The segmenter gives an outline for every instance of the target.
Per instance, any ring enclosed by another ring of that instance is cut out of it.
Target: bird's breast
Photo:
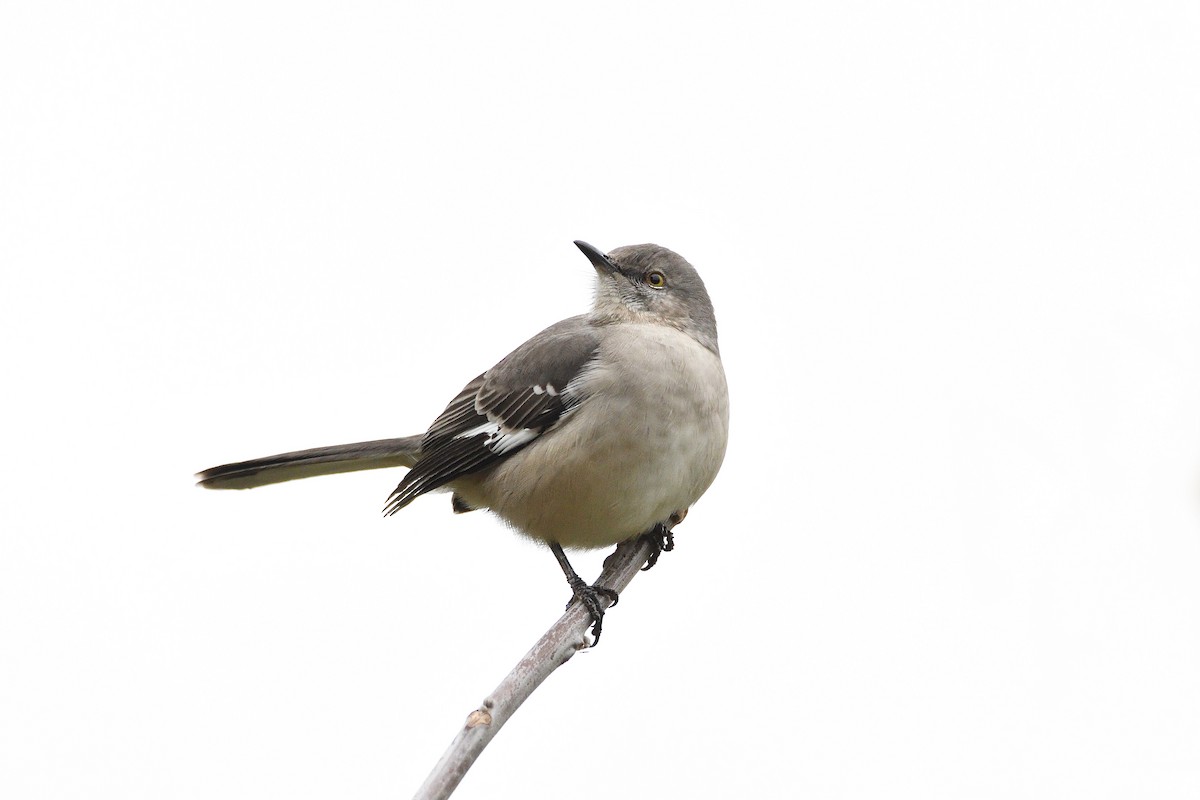
[[[580,404],[556,426],[466,488],[467,500],[490,508],[524,535],[577,548],[604,547],[633,537],[695,502],[714,480],[724,457],[728,426],[728,398],[725,378],[719,357],[679,331],[662,325],[624,325],[613,328],[603,341],[597,359],[579,379]]]

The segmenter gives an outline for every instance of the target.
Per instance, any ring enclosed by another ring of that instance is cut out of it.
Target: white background
[[[732,440],[722,475],[679,530],[678,549],[628,589],[600,644],[550,678],[485,753],[455,797],[1194,798],[1200,795],[1200,9],[1194,2],[669,4],[297,3],[12,3],[0,10],[0,323],[4,400],[0,492],[0,795],[6,798],[409,797],[465,718],[560,611],[568,592],[552,557],[483,514],[452,516],[445,496],[427,497],[390,520],[378,513],[400,474],[376,471],[230,494],[194,489],[191,473],[214,464],[303,447],[420,432],[462,384],[542,327],[587,307],[593,270],[570,242],[581,237],[603,248],[652,240],[685,254],[703,273],[717,307],[733,405]],[[599,553],[578,560],[594,576]]]

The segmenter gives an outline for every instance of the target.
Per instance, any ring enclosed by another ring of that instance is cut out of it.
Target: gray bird
[[[388,500],[384,512],[390,516],[426,492],[449,487],[455,512],[488,508],[519,533],[547,544],[556,556],[576,599],[585,604],[593,619],[593,641],[598,643],[604,613],[597,596],[618,599],[610,588],[587,585],[572,568],[562,548],[590,549],[610,546],[641,535],[654,537],[653,564],[660,549],[671,549],[670,529],[715,480],[726,450],[728,423],[727,385],[719,353],[714,310],[699,273],[679,255],[654,243],[621,247],[606,255],[586,242],[575,241],[598,273],[592,312],[565,319],[540,332],[464,387],[423,435],[316,448],[215,467],[198,474],[199,485],[213,489],[241,489],[326,474],[399,466],[410,468]]]

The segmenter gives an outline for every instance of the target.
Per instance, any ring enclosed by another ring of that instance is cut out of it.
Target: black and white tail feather
[[[420,456],[421,436],[400,437],[301,450],[214,467],[197,474],[199,486],[211,489],[245,489],[305,478],[356,471],[395,467],[411,467]]]

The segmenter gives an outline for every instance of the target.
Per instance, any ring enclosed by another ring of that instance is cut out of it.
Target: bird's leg
[[[672,513],[667,521],[657,524],[641,536],[649,540],[652,550],[642,571],[646,571],[655,566],[662,552],[669,552],[674,549],[673,528],[685,519],[688,509]]]
[[[618,603],[618,593],[610,588],[589,585],[577,574],[569,562],[561,546],[557,543],[550,543],[549,547],[555,556],[573,592],[573,596],[567,607],[577,600],[582,603],[589,612],[593,620],[592,634],[593,638],[592,646],[596,645],[600,639],[604,609],[600,602],[601,597],[609,599],[611,607]]]

